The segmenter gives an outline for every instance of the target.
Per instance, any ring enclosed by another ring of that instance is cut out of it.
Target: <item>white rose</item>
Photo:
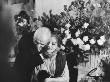
[[[66,30],[65,33],[66,35],[69,34],[69,30]]]
[[[78,30],[75,34],[75,35],[77,38],[80,34],[80,30],[78,28]]]
[[[71,34],[68,34],[67,37],[69,40],[71,38]]]
[[[61,33],[63,33],[65,29],[61,27]]]
[[[80,44],[79,47],[80,49],[84,50],[84,45]]]
[[[64,51],[65,47],[61,45],[61,49],[63,49]]]
[[[71,39],[72,43],[75,45],[77,45],[77,39]]]
[[[64,26],[69,28],[71,25],[69,23]]]
[[[65,31],[66,37],[67,39],[71,38],[71,34],[70,34],[69,30],[67,30]]]
[[[20,26],[23,26],[25,24],[22,22],[17,24]]]
[[[67,39],[65,37],[62,41],[63,44],[66,44]]]
[[[84,42],[88,41],[88,36],[84,36],[83,39]]]
[[[104,42],[105,42],[105,36],[104,35],[99,38]]]
[[[97,7],[101,7],[101,5],[97,3],[97,5],[96,3]]]
[[[84,44],[84,42],[79,38],[77,38],[77,44]]]
[[[97,39],[97,43],[100,45],[103,45],[104,42],[100,39],[98,41]]]
[[[82,28],[87,28],[89,24],[90,23],[87,23],[85,22]]]
[[[91,39],[90,42],[91,44],[95,44],[95,40],[93,39]]]
[[[90,50],[90,46],[91,45],[88,44],[84,45],[84,50],[87,51],[85,50]]]

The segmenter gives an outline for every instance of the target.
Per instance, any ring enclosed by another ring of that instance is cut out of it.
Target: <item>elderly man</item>
[[[30,82],[31,75],[34,68],[34,67],[43,63],[42,58],[43,57],[39,55],[41,52],[43,47],[48,43],[51,36],[51,33],[49,29],[45,27],[40,27],[42,28],[38,28],[33,35],[31,33],[29,36],[29,34],[23,37],[22,38],[19,42],[18,46],[19,48],[19,55],[18,53],[15,61],[15,65],[14,65],[20,78],[20,81],[18,82]]]

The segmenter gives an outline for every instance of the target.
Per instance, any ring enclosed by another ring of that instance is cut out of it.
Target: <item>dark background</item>
[[[9,50],[10,50],[12,44],[14,39],[14,35],[12,30],[11,25],[9,21],[11,20],[9,16],[10,16],[10,13],[8,12],[9,10],[3,6],[5,5],[5,4],[3,0],[0,0],[0,82],[17,82],[17,80],[18,82],[17,77],[15,73],[10,67],[8,61]]]

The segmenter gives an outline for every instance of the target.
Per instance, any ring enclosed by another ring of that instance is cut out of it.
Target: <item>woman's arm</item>
[[[66,62],[64,70],[61,76],[62,77],[52,78],[46,78],[44,82],[69,82],[69,72],[67,64],[67,62]]]

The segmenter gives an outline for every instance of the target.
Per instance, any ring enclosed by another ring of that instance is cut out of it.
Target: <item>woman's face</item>
[[[49,44],[48,43],[48,48],[47,53],[53,53],[58,47],[57,41],[56,37],[52,37]]]
[[[17,26],[16,31],[17,29],[17,34],[20,35],[21,35],[24,30],[26,29],[27,21],[27,20],[23,18],[19,18],[19,20],[17,20],[16,24]]]

